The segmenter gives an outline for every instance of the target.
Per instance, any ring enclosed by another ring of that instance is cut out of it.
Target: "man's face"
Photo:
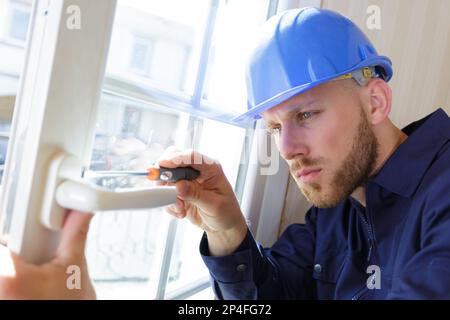
[[[282,156],[288,163],[291,173],[302,192],[313,205],[319,207],[334,207],[346,198],[359,186],[363,185],[367,180],[375,165],[378,145],[377,141],[364,112],[364,108],[356,86],[352,79],[329,82],[316,87],[262,113],[263,118],[267,128],[274,136],[278,148]]]

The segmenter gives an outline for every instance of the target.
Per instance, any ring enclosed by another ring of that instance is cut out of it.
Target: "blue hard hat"
[[[247,91],[248,111],[233,119],[237,124],[260,118],[260,113],[318,85],[336,78],[366,67],[373,67],[378,75],[386,81],[390,80],[393,74],[391,59],[379,55],[370,41],[360,29],[351,21],[338,13],[329,10],[310,7],[285,11],[268,19],[262,29],[262,33],[250,56],[247,66]]]

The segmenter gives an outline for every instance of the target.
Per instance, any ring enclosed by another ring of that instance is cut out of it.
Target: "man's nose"
[[[289,125],[283,127],[279,135],[277,143],[279,151],[282,157],[286,160],[291,160],[300,156],[308,156],[309,150],[305,143],[305,138],[303,134],[299,129]]]

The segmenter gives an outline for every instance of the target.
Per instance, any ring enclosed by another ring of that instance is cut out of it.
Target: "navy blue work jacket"
[[[313,207],[307,212],[305,224],[294,224],[288,227],[275,244],[270,248],[264,248],[255,240],[250,232],[236,251],[228,256],[220,257],[209,256],[206,234],[200,244],[200,253],[210,272],[214,291],[219,299],[450,299],[450,119],[441,108],[423,119],[415,122],[402,130],[409,136],[391,156],[377,175],[371,178],[366,187],[366,208],[351,196],[334,208],[320,209]]]

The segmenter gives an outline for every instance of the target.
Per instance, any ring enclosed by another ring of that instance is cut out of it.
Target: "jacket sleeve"
[[[263,248],[253,237],[250,231],[239,247],[232,254],[222,257],[214,257],[209,255],[207,238],[205,233],[200,244],[200,252],[204,261],[210,272],[213,289],[218,299],[316,299],[315,284],[312,277],[312,268],[314,256],[315,228],[315,213],[310,209],[306,216],[306,224],[296,224],[289,226],[272,248]]]
[[[405,267],[398,275],[394,275],[392,291],[388,299],[450,299],[450,181],[450,170],[448,169],[441,173],[428,193],[424,196],[425,200],[421,203],[422,211],[421,218],[417,224],[421,238],[413,245],[420,249],[410,258]]]

